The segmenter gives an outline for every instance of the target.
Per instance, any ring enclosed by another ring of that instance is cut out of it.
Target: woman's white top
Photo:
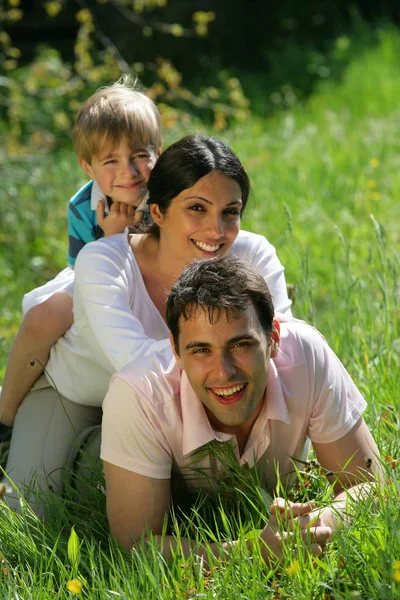
[[[79,253],[75,266],[75,279],[73,297],[74,324],[56,343],[52,348],[46,371],[55,384],[60,394],[75,402],[86,405],[101,406],[106,393],[111,375],[139,357],[160,353],[172,353],[168,337],[170,331],[153,303],[147,291],[138,265],[125,232],[87,244]],[[230,251],[252,263],[266,280],[273,298],[275,309],[289,315],[291,302],[288,298],[283,268],[276,254],[275,249],[263,236],[241,230]]]

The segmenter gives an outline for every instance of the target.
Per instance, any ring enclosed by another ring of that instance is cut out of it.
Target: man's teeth
[[[220,244],[214,245],[212,245],[212,246],[200,241],[196,241],[195,244],[200,248],[208,252],[213,252],[217,251],[220,247]]]
[[[239,384],[241,385],[237,385],[230,388],[226,388],[222,390],[212,390],[218,395],[223,396],[227,396],[231,395],[236,392],[241,391],[245,386],[245,384]]]

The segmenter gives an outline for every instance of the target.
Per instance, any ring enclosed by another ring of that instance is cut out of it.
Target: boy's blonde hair
[[[153,101],[145,95],[143,91],[131,82],[130,76],[124,76],[110,86],[100,88],[82,105],[77,116],[73,130],[73,137],[75,149],[78,157],[83,159],[90,164],[93,156],[100,153],[105,144],[117,145],[125,138],[130,146],[133,143],[146,146],[152,146],[157,153],[162,144],[161,123],[159,112]]]

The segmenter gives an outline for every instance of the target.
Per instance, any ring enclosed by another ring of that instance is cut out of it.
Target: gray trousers
[[[39,379],[25,398],[16,415],[6,469],[7,477],[4,482],[12,490],[6,493],[5,499],[13,510],[20,511],[19,495],[23,495],[41,519],[45,516],[43,502],[45,495],[53,492],[61,493],[67,467],[71,467],[84,441],[90,437],[92,448],[90,452],[92,461],[100,448],[100,426],[102,413],[101,408],[81,405],[60,396],[43,375]],[[83,476],[91,470],[87,463],[82,472]]]

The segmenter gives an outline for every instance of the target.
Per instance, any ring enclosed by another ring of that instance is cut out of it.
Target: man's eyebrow
[[[188,196],[190,197],[185,197],[185,200],[191,200],[196,199],[201,200],[210,205],[213,205],[213,203],[207,199],[203,197],[199,196]],[[236,199],[226,205],[227,206],[235,205],[238,204],[242,205],[243,204],[241,199]]]
[[[227,347],[231,346],[241,341],[257,341],[256,337],[250,334],[241,334],[229,339],[225,344],[226,348]],[[190,342],[185,346],[184,350],[189,350],[195,348],[211,348],[212,344],[205,342],[195,340]]]
[[[242,334],[232,338],[227,341],[226,345],[229,346],[233,345],[241,341],[257,341],[256,337],[250,334]]]
[[[211,344],[206,342],[199,341],[193,340],[195,341],[190,342],[186,345],[184,349],[187,350],[189,350],[195,348],[210,348],[211,346]]]

